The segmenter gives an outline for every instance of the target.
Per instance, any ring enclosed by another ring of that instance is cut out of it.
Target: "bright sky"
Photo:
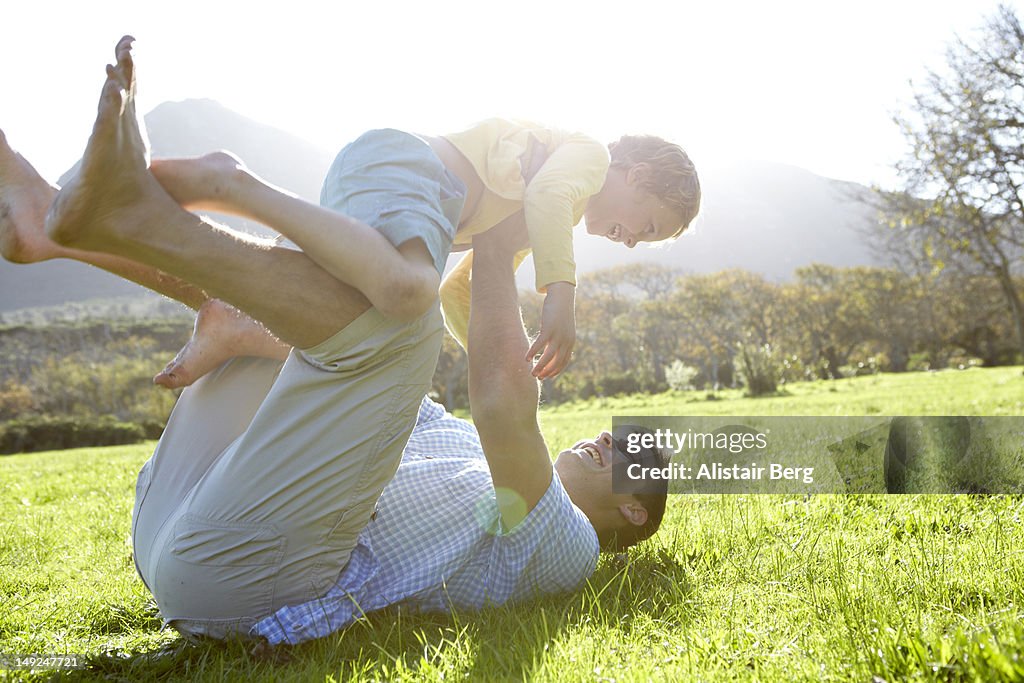
[[[902,154],[902,141],[890,115],[909,99],[909,80],[942,63],[944,47],[956,33],[969,35],[996,6],[996,0],[863,0],[856,2],[780,0],[776,2],[543,0],[431,2],[375,0],[259,2],[177,0],[173,3],[125,2],[16,2],[17,13],[6,12],[0,50],[0,124],[11,142],[53,180],[79,157],[90,129],[105,64],[122,32],[136,35],[142,111],[168,100],[213,97],[233,110],[333,149],[366,129],[387,126],[431,134],[455,130],[491,115],[532,118],[610,140],[624,133],[653,132],[683,144],[700,168],[747,158],[791,163],[830,177],[889,184],[889,165]]]

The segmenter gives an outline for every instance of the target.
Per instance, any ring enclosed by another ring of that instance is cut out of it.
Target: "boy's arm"
[[[575,317],[574,312],[575,286],[567,282],[556,282],[548,285],[543,307],[540,333],[534,341],[527,353],[527,360],[531,360],[541,354],[534,366],[533,375],[540,379],[549,379],[561,373],[570,361],[575,341]]]
[[[517,214],[491,230],[474,237],[475,273],[471,285],[473,303],[469,326],[469,392],[472,416],[480,437],[495,488],[504,529],[512,529],[535,507],[550,485],[552,474],[550,457],[537,420],[539,388],[525,355],[529,345],[521,318],[512,262],[512,256],[525,240],[522,214]]]
[[[526,186],[524,194],[524,211],[530,244],[533,249],[537,290],[543,292],[553,282],[567,282],[575,285],[575,265],[573,257],[572,230],[577,221],[576,206],[600,191],[605,181],[609,165],[609,154],[604,145],[584,135],[572,135],[553,150]]]
[[[573,255],[572,230],[577,221],[577,206],[599,191],[605,180],[609,164],[609,156],[605,147],[593,139],[580,135],[571,135],[555,148],[528,183],[524,195],[524,211],[530,242],[533,247],[537,289],[546,293],[540,333],[526,355],[530,359],[541,353],[532,373],[540,379],[552,378],[561,373],[570,361],[575,339],[575,264]]]

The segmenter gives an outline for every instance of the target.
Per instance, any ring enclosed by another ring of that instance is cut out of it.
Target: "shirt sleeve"
[[[599,553],[599,544],[596,532],[585,514],[573,504],[556,473],[553,473],[551,484],[545,494],[526,518],[512,529],[499,533],[495,540],[494,557],[490,565],[493,576],[492,585],[515,585],[514,591],[509,597],[513,599],[528,599],[539,593],[554,593],[570,591],[576,588],[592,574],[596,567]]]
[[[447,412],[442,405],[434,401],[427,396],[423,396],[418,412],[415,427],[420,428],[447,417]]]
[[[534,255],[537,290],[544,293],[548,284],[564,281],[576,284],[572,243],[572,229],[577,222],[576,206],[601,190],[609,165],[609,153],[602,144],[586,136],[575,134],[570,136],[553,151],[526,187],[524,195],[524,206],[526,225]]]

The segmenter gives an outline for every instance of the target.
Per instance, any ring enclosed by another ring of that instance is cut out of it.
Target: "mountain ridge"
[[[875,221],[874,211],[863,199],[871,189],[855,183],[829,179],[792,165],[758,161],[705,170],[699,169],[704,197],[701,212],[690,231],[670,245],[629,250],[577,228],[573,234],[578,274],[626,263],[651,262],[674,266],[685,272],[712,272],[728,268],[741,268],[760,273],[772,280],[790,279],[795,268],[815,262],[838,266],[879,265],[862,235]],[[144,116],[154,157],[195,156],[226,148],[241,157],[249,168],[268,181],[315,203],[318,199],[320,183],[335,154],[304,139],[228,109],[212,99],[164,102]],[[142,288],[83,264],[64,260],[26,266],[0,262],[0,311],[140,293]],[[214,219],[253,234],[273,234],[269,229],[251,222],[215,215]],[[528,259],[516,277],[521,287],[533,286],[533,267]],[[77,164],[60,178],[65,181],[77,168]]]

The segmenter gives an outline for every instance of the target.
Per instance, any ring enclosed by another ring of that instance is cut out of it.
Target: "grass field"
[[[578,593],[476,614],[410,615],[394,609],[379,613],[337,635],[291,649],[289,661],[255,661],[239,643],[190,645],[161,626],[144,587],[134,572],[128,533],[135,474],[153,447],[146,444],[2,457],[0,461],[0,655],[73,653],[89,656],[85,671],[0,672],[11,679],[240,681],[393,680],[856,680],[1024,680],[1024,498],[1008,496],[676,496],[670,499],[661,534],[625,556],[605,556],[590,583]],[[871,377],[791,386],[787,395],[753,400],[725,390],[709,401],[704,392],[604,399],[544,410],[541,418],[553,450],[608,427],[611,415],[771,415],[1024,414],[1024,379],[1020,367]]]

